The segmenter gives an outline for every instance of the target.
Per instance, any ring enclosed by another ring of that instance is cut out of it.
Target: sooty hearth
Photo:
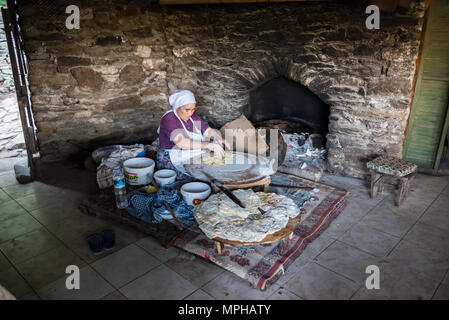
[[[280,123],[284,124],[283,129],[289,133],[299,132],[318,133],[322,135],[326,135],[328,131],[329,106],[306,87],[296,82],[281,76],[268,81],[250,92],[249,109],[247,116],[256,126],[273,127],[279,128]],[[286,127],[285,123],[289,123]]]

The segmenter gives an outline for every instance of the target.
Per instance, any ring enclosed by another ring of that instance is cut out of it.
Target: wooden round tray
[[[218,241],[224,244],[240,246],[271,243],[285,238],[289,236],[298,226],[301,220],[301,216],[299,213],[298,216],[294,218],[290,218],[286,226],[272,234],[266,236],[263,240],[255,242],[244,242],[229,240],[217,237],[212,239],[213,240]]]

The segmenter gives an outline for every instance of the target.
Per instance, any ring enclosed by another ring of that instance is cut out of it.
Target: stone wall
[[[329,163],[332,172],[359,177],[365,174],[364,162],[378,154],[401,155],[422,26],[424,11],[424,0],[413,1],[409,9],[400,8],[393,14],[381,13],[381,30],[368,30],[365,26],[365,4],[361,1],[327,3],[313,2],[262,4],[177,6],[160,6],[147,1],[69,1],[81,8],[81,29],[71,30],[64,28],[65,14],[63,5],[54,10],[38,8],[30,1],[21,1],[21,14],[26,46],[30,61],[30,78],[32,99],[43,161],[59,160],[99,143],[149,141],[155,137],[160,117],[168,108],[168,95],[178,88],[190,89],[197,95],[197,113],[205,116],[212,125],[219,126],[239,116],[248,105],[249,91],[275,77],[282,75],[306,86],[330,106],[328,143]],[[46,16],[46,12],[53,12],[51,17]]]

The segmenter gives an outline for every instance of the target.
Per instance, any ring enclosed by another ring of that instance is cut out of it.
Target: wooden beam
[[[178,5],[201,4],[214,4],[235,3],[263,3],[286,2],[294,2],[317,1],[327,1],[325,0],[159,0],[159,4],[164,5]]]
[[[444,124],[437,152],[437,155],[436,160],[434,166],[434,173],[437,174],[442,156],[444,145],[445,140],[448,133],[449,125],[449,105],[448,105]]]

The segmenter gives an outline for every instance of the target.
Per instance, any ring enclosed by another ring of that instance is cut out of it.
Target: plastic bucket
[[[126,184],[127,184],[128,188],[133,189],[139,188],[139,187],[150,184],[150,175],[152,175],[154,171],[155,163],[152,159],[141,157],[137,157],[139,158],[134,158],[126,160],[123,164],[124,168]]]

